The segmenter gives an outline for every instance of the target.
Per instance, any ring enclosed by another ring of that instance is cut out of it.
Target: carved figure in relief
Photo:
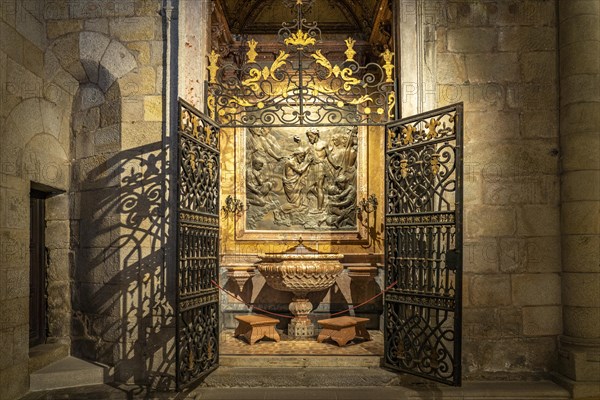
[[[319,131],[315,129],[311,129],[306,132],[307,139],[310,145],[309,149],[311,162],[310,175],[310,180],[308,193],[312,193],[317,198],[317,209],[322,211],[325,201],[325,193],[324,189],[326,180],[331,179],[333,175],[332,170],[333,164],[330,159],[329,152],[329,147],[326,141],[320,139],[320,135]]]
[[[339,228],[350,222],[351,223],[355,216],[356,190],[354,185],[349,184],[349,180],[348,177],[342,174],[335,179],[335,192],[330,194],[330,201],[328,205],[328,216],[319,221],[319,225],[325,224]]]
[[[283,186],[286,197],[289,203],[282,206],[282,211],[290,211],[305,207],[302,201],[304,197],[302,196],[306,183],[306,175],[312,161],[312,156],[309,160],[305,151],[299,150],[294,153],[286,162],[284,168]]]
[[[344,156],[343,169],[347,171],[355,169],[357,157],[358,149],[358,127],[353,127],[348,129],[347,133],[348,137],[346,150]]]
[[[269,129],[262,127],[255,129],[250,129],[251,135],[252,147],[255,153],[254,155],[260,157],[265,158],[268,156],[276,160],[277,161],[281,161],[284,157],[281,149],[275,140],[272,136]]]
[[[265,174],[262,172],[266,161],[260,157],[255,157],[252,161],[252,168],[247,171],[247,199],[250,204],[257,206],[264,206],[268,203],[266,197],[271,191],[274,184],[272,181],[265,179]]]
[[[285,231],[286,227],[298,230],[311,230],[350,229],[356,227],[357,156],[358,152],[358,128],[335,127],[318,130],[314,128],[304,129],[272,128],[250,128],[246,137],[245,168],[246,183],[246,228],[254,230],[276,230]]]

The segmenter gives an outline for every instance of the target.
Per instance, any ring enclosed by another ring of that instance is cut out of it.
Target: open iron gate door
[[[179,120],[177,162],[178,172],[177,235],[176,363],[177,387],[178,391],[193,384],[218,367],[219,343],[219,291],[210,281],[218,281],[219,257],[219,185],[220,181],[219,144],[220,129],[215,123],[181,99],[179,105]]]
[[[462,104],[457,104],[394,122],[386,125],[386,193],[385,226],[385,274],[386,286],[398,282],[385,296],[385,354],[384,363],[386,367],[447,384],[459,386],[461,381],[462,215],[462,121],[463,117]]]

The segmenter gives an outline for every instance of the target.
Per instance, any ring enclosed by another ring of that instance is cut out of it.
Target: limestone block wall
[[[90,1],[11,1],[2,3],[0,63],[2,143],[1,162],[2,217],[0,224],[3,250],[0,265],[0,341],[7,350],[0,363],[0,387],[11,389],[0,394],[1,398],[14,398],[28,389],[28,374],[29,198],[30,181],[65,191],[47,200],[47,217],[49,340],[70,342],[73,355],[103,362],[111,366],[117,380],[147,382],[163,387],[172,386],[174,365],[172,299],[166,289],[169,280],[164,263],[166,182],[163,146],[164,134],[164,34],[160,0]]]
[[[0,284],[0,344],[2,351],[0,358],[0,399],[16,399],[28,389],[29,316],[29,195],[32,182],[60,191],[67,191],[70,183],[69,157],[70,153],[70,138],[63,133],[68,130],[70,105],[68,93],[59,88],[48,87],[45,80],[44,53],[47,46],[46,25],[43,10],[36,2],[8,1],[2,3],[0,18]],[[48,317],[48,342],[68,342],[70,301],[68,195],[60,194],[48,199],[46,232],[48,253],[48,275],[47,292],[50,311]]]
[[[487,378],[498,379],[515,375],[524,376],[547,373],[555,367],[558,335],[562,333],[559,163],[560,151],[558,136],[558,78],[556,2],[536,0],[518,1],[405,1],[399,2],[400,28],[405,29],[401,60],[405,78],[401,83],[401,98],[404,116],[438,106],[464,101],[465,117],[465,151],[464,156],[465,212],[463,356],[463,368],[466,379]]]

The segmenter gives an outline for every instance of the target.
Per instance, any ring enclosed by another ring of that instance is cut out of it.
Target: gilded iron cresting
[[[394,89],[394,53],[387,49],[381,54],[381,63],[372,62],[362,66],[355,60],[354,39],[346,39],[346,60],[340,64],[333,63],[317,46],[321,39],[321,33],[316,22],[309,23],[303,16],[303,8],[309,6],[308,2],[296,2],[297,16],[292,23],[284,23],[278,33],[278,40],[283,46],[272,62],[260,62],[256,60],[259,43],[252,38],[247,44],[246,62],[241,65],[229,64],[219,65],[219,55],[213,51],[209,57],[208,106],[209,115],[223,127],[296,126],[319,125],[383,125],[394,117],[396,104]]]

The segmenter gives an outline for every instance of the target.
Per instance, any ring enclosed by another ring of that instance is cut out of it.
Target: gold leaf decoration
[[[434,118],[433,118],[429,121],[430,122],[425,124],[425,127],[428,128],[428,132],[427,137],[428,139],[432,139],[438,136],[437,128],[440,124],[441,123]]]
[[[440,156],[441,155],[436,153],[431,156],[431,162],[430,160],[431,166],[431,171],[432,175],[436,175],[439,173],[440,167],[439,160]]]
[[[206,68],[209,70],[210,78],[210,83],[217,83],[216,76],[219,69],[219,68],[217,64],[219,58],[219,54],[212,50],[209,56],[208,55],[209,61],[209,66]]]
[[[356,42],[355,40],[350,37],[349,38],[345,40],[346,46],[347,46],[347,50],[345,52],[347,59],[346,61],[354,61],[354,57],[356,54],[356,52],[353,47]]]
[[[404,135],[403,139],[403,143],[404,145],[411,144],[414,142],[414,137],[413,135],[416,131],[415,127],[411,125],[408,125],[402,129],[402,134]]]
[[[392,148],[393,146],[393,142],[396,137],[396,133],[394,130],[390,129],[388,129],[388,148]]]
[[[255,39],[251,39],[248,43],[249,49],[247,53],[248,63],[254,63],[256,62],[256,58],[258,54],[256,51],[256,48],[258,43]]]
[[[381,55],[384,59],[385,63],[383,67],[386,73],[386,83],[392,83],[394,82],[393,75],[394,66],[392,62],[393,60],[394,54],[392,51],[391,53],[389,49],[385,49],[387,50]]]
[[[290,45],[295,45],[300,49],[307,46],[316,44],[316,40],[307,33],[300,29],[295,33],[291,35],[291,36],[284,40],[284,43],[289,46]]]
[[[372,101],[372,98],[368,95],[364,95],[360,97],[349,102],[349,104],[356,105],[364,103],[370,101]]]
[[[405,178],[408,176],[408,160],[405,159],[401,159],[400,164],[400,169],[401,175],[404,179]]]

